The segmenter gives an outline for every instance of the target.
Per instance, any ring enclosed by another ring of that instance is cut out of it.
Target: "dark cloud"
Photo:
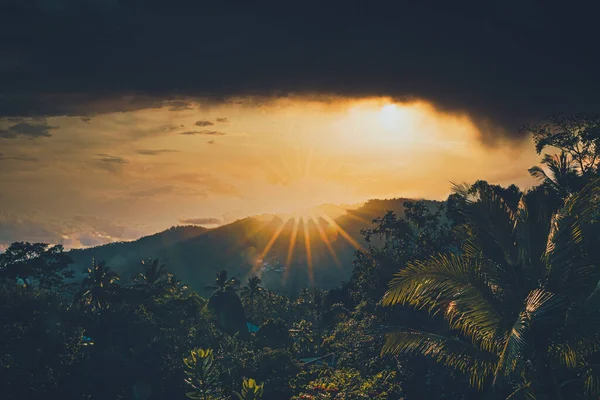
[[[139,149],[135,151],[138,152],[136,153],[143,155],[158,155],[168,153],[180,152],[178,150],[164,149]]]
[[[224,117],[220,118],[216,118],[216,121],[219,123],[229,123],[229,122],[228,118]]]
[[[219,218],[209,217],[205,217],[207,218],[199,218],[181,219],[178,221],[182,224],[189,225],[217,225],[222,223],[223,221]]]
[[[0,153],[0,161],[7,160],[11,160],[27,162],[36,162],[39,160],[38,159],[34,157],[24,156],[5,156],[4,154]]]
[[[198,120],[200,121],[196,121],[195,124],[197,126],[203,127],[210,126],[214,125],[214,123],[210,121],[206,120]]]
[[[191,103],[183,101],[173,101],[169,102],[166,103],[169,107],[169,111],[176,111],[191,110],[193,109],[191,105]]]
[[[212,130],[203,130],[199,131],[188,131],[182,132],[179,134],[186,135],[201,135],[218,136],[222,136],[226,135],[226,133],[218,131]]]
[[[58,126],[54,126],[48,125],[45,121],[41,120],[41,123],[20,122],[11,126],[6,129],[0,129],[0,138],[9,139],[14,139],[18,137],[23,137],[33,139],[52,136],[50,130],[58,129]],[[36,121],[40,121],[39,119]]]
[[[216,141],[214,140],[210,140],[206,142],[208,143],[206,144],[215,145],[216,143]]]
[[[109,155],[109,154],[100,153],[95,155],[99,158],[96,160],[103,163],[112,164],[124,164],[128,163],[128,160],[118,156]]]
[[[425,99],[445,111],[465,112],[490,132],[499,124],[511,135],[521,123],[558,111],[594,111],[600,108],[599,90],[600,55],[596,50],[596,3],[574,4],[509,0],[501,2],[427,2],[403,1],[367,3],[332,1],[325,4],[306,2],[300,7],[284,2],[232,6],[223,1],[210,4],[189,0],[152,0],[124,2],[99,10],[70,1],[58,11],[20,5],[40,2],[15,2],[10,8],[0,9],[4,21],[0,26],[6,68],[0,69],[0,113],[5,116],[42,115],[86,115],[166,106],[173,110],[191,110],[194,98],[217,102],[240,96],[336,95],[345,96],[390,96],[398,100]],[[202,24],[197,23],[198,14],[204,16]],[[99,54],[111,54],[99,62]]]

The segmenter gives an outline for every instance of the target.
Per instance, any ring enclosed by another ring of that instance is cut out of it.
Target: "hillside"
[[[93,248],[72,250],[70,254],[78,270],[88,266],[93,258],[106,261],[126,279],[138,272],[140,260],[150,257],[157,258],[168,264],[168,269],[201,294],[205,294],[205,286],[211,284],[217,271],[224,269],[229,271],[230,275],[245,280],[247,276],[254,274],[261,276],[264,286],[272,290],[289,293],[298,292],[302,287],[311,286],[330,288],[349,278],[352,271],[352,263],[356,245],[364,244],[360,231],[370,226],[373,219],[390,210],[402,215],[404,199],[370,200],[360,207],[335,214],[333,206],[322,207],[320,217],[301,219],[296,223],[294,218],[269,215],[244,218],[212,230],[194,226],[180,226],[131,242],[119,242]],[[295,241],[295,246],[290,254],[290,243]],[[432,207],[440,203],[430,201]],[[312,267],[308,256],[309,251]],[[340,228],[336,228],[332,221]]]

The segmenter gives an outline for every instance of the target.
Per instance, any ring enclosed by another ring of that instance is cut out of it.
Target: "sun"
[[[377,118],[380,126],[387,131],[396,131],[400,129],[405,129],[408,127],[410,120],[409,110],[404,107],[399,107],[397,104],[391,103],[382,106],[379,111]]]

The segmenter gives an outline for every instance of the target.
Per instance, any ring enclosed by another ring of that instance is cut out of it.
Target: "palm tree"
[[[78,303],[88,308],[93,312],[100,312],[110,306],[111,291],[117,284],[119,277],[111,268],[107,266],[105,261],[101,261],[97,262],[93,259],[91,267],[87,269],[88,276],[82,281],[82,290],[77,293],[74,300]]]
[[[261,280],[258,276],[254,276],[249,278],[248,279],[247,286],[243,289],[243,293],[249,298],[250,302],[250,315],[254,316],[253,315],[254,305],[254,300],[255,296],[264,293],[264,288],[260,286]]]
[[[596,398],[600,395],[600,367],[591,361],[600,347],[600,324],[598,311],[600,286],[600,271],[594,268],[589,249],[598,246],[597,211],[600,195],[600,185],[595,181],[567,200],[565,206],[555,214],[548,211],[539,190],[524,194],[515,212],[499,196],[484,188],[479,189],[474,198],[467,198],[465,192],[458,192],[466,200],[462,212],[466,221],[462,229],[466,236],[461,254],[440,254],[425,260],[410,263],[398,272],[383,300],[384,305],[409,305],[443,317],[447,330],[443,332],[428,332],[406,329],[389,335],[382,353],[424,355],[464,373],[472,385],[493,395],[514,398],[523,396],[553,399],[573,398],[577,392]]]
[[[215,285],[206,286],[206,289],[211,289],[217,292],[223,292],[229,289],[235,288],[239,286],[239,281],[234,277],[230,279],[228,277],[228,273],[226,270],[222,270],[216,273]]]
[[[531,167],[528,171],[531,176],[540,180],[542,184],[560,196],[563,200],[569,195],[580,189],[582,179],[579,175],[574,161],[571,156],[563,151],[558,155],[553,155],[545,154],[541,162],[546,169],[540,166]]]
[[[146,263],[143,259],[141,262],[141,266],[144,271],[135,275],[132,279],[135,282],[139,285],[152,289],[164,285],[167,281],[169,275],[165,270],[166,264],[159,264],[159,259],[150,259]]]

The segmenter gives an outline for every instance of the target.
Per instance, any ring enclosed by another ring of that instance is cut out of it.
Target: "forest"
[[[366,246],[355,252],[350,279],[334,288],[307,287],[294,296],[263,288],[259,276],[240,279],[224,269],[217,273],[207,295],[192,290],[159,259],[143,258],[134,267],[137,273],[119,276],[106,260],[90,259],[84,281],[74,280],[73,261],[61,245],[17,242],[0,255],[0,391],[2,399],[201,399],[275,400],[292,399],[596,399],[600,397],[600,128],[600,118],[586,115],[555,115],[543,123],[526,127],[541,158],[540,165],[528,169],[539,184],[525,190],[514,185],[502,186],[484,181],[454,184],[450,196],[433,209],[421,201],[406,201],[402,215],[390,211],[374,219],[371,227],[361,230]]]

